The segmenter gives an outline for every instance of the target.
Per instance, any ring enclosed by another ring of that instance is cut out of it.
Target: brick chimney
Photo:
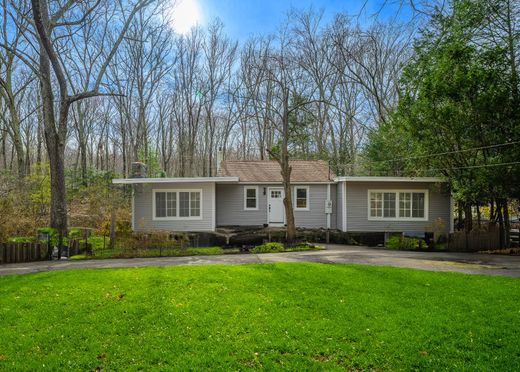
[[[145,163],[139,162],[132,162],[131,165],[131,169],[130,178],[147,178],[147,167]]]

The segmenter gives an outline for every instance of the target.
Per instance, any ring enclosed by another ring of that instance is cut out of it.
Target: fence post
[[[15,253],[16,261],[17,263],[22,261],[22,250],[18,249],[18,245],[17,244],[13,244],[13,246]]]
[[[6,243],[4,247],[5,253],[4,251],[5,263],[10,263],[10,247],[8,243]]]
[[[23,261],[21,262],[28,262],[29,260],[28,256],[29,250],[29,243],[23,243],[22,248],[22,257]]]

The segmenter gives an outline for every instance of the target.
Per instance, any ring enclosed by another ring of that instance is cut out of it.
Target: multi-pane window
[[[155,218],[180,218],[201,217],[201,191],[155,191]]]
[[[176,193],[172,192],[159,192],[155,194],[156,217],[172,217],[176,216]]]
[[[295,195],[296,209],[302,209],[307,210],[309,207],[309,201],[308,188],[306,187],[295,187]]]
[[[369,216],[372,218],[385,218],[408,219],[424,219],[426,216],[426,192],[420,191],[422,192],[407,191],[403,192],[391,191],[371,191],[369,197],[370,201],[369,208],[370,209]]]
[[[244,208],[247,210],[256,210],[258,209],[258,205],[257,194],[258,190],[257,187],[245,187],[244,191],[245,193],[245,198],[244,196],[245,203]]]
[[[190,195],[190,214],[192,217],[196,217],[200,216],[200,193],[198,192],[191,192]]]
[[[402,217],[411,217],[411,193],[403,192],[399,194],[399,216]]]
[[[190,215],[190,192],[180,192],[179,195],[179,216],[182,217],[189,217]]]
[[[417,218],[423,218],[425,213],[425,197],[424,193],[413,193],[412,196],[412,217]]]
[[[383,197],[383,216],[386,217],[391,217],[391,218],[396,216],[396,197],[395,193],[384,192]]]
[[[370,216],[373,217],[382,217],[383,205],[383,193],[379,192],[371,192],[370,197]]]

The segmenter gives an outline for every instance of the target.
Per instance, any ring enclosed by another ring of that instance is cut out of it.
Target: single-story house
[[[336,229],[345,232],[423,232],[442,231],[449,232],[453,230],[453,203],[445,182],[440,178],[374,177],[335,176],[325,161],[293,160],[292,164],[291,185],[296,226],[304,228],[323,228]],[[274,161],[223,161],[216,177],[139,178],[113,179],[114,184],[131,184],[133,189],[132,206],[132,226],[135,231],[160,230],[198,232],[215,231],[218,227],[259,226],[281,226],[285,225],[284,192],[279,164]]]

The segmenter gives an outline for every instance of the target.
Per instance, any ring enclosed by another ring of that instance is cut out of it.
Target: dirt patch
[[[480,253],[490,254],[503,255],[519,255],[520,257],[520,247],[518,248],[510,248],[499,250],[491,250],[479,252]]]
[[[491,265],[476,261],[466,261],[458,260],[454,261],[442,260],[420,260],[428,265],[435,266],[447,266],[459,268],[487,269],[504,269],[504,267],[499,267]]]

